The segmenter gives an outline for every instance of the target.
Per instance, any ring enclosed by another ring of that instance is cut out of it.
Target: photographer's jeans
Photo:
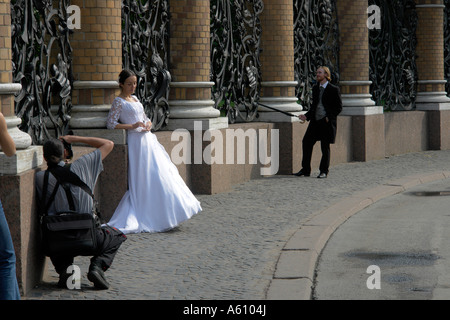
[[[12,240],[10,232],[1,202],[0,203],[0,300],[20,300],[20,295],[16,275],[16,258]]]

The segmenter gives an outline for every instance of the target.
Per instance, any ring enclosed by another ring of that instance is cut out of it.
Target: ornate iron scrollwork
[[[216,108],[224,111],[228,116],[230,123],[234,123],[239,118],[245,121],[253,121],[257,114],[261,77],[259,55],[260,49],[261,26],[259,17],[264,8],[262,0],[211,0],[211,79],[214,83],[212,94]]]
[[[15,97],[15,114],[23,120],[19,128],[31,136],[34,144],[42,144],[44,140],[51,136],[49,129],[53,126],[56,136],[63,134],[68,128],[70,118],[72,81],[71,56],[72,50],[69,41],[70,30],[67,25],[67,8],[70,1],[60,0],[58,8],[53,6],[54,1],[46,0],[37,1],[11,0],[12,32],[12,50],[13,82],[22,84],[22,89]],[[59,105],[57,113],[52,110],[52,104]]]
[[[123,67],[132,70],[137,76],[137,87],[135,93],[142,103],[146,113],[152,121],[152,131],[159,130],[167,125],[169,118],[169,108],[168,97],[171,78],[170,74],[168,70],[169,8],[168,0],[159,0],[155,1],[147,0],[142,1],[128,0],[123,0],[122,5],[122,15]]]
[[[332,82],[336,84],[339,82],[339,31],[337,17],[336,0],[294,0],[294,59],[295,79],[298,83],[296,90],[296,95],[299,99],[304,109],[308,109],[312,98],[312,87],[315,82],[316,69],[321,65],[325,65],[329,67],[332,74]]]
[[[445,7],[444,12],[444,74],[445,80],[447,80],[445,87],[447,94],[447,96],[450,96],[450,0],[444,0]]]
[[[390,1],[370,0],[368,5],[376,5],[380,7],[383,17],[380,29],[369,30],[370,66],[371,94],[378,105],[383,105],[385,110],[410,110],[414,108],[417,92],[416,83],[417,85],[416,48],[417,42],[416,33],[418,18],[415,9],[415,3],[411,0],[394,0]]]

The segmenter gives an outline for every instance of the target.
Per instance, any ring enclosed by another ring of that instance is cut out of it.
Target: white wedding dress
[[[159,232],[170,230],[202,210],[199,202],[187,186],[167,153],[154,134],[138,128],[133,130],[128,130],[128,191],[125,193],[108,224],[120,230],[124,233]],[[107,119],[107,127],[112,130],[118,123],[133,124],[140,121],[145,123],[149,120],[145,114],[142,105],[134,95],[135,102],[130,102],[119,97],[114,100]]]

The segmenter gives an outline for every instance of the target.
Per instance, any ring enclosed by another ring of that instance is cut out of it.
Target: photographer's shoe
[[[104,290],[109,288],[109,284],[106,280],[103,272],[99,266],[94,265],[89,268],[88,276],[87,274],[87,276],[88,280],[94,283],[94,287],[98,289]]]

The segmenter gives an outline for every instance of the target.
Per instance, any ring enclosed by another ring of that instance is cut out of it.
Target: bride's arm
[[[135,129],[139,127],[144,127],[145,129],[145,124],[142,122],[137,122],[133,124],[125,124],[119,123],[119,119],[122,108],[122,104],[120,99],[115,99],[112,104],[111,108],[108,115],[106,124],[108,129],[122,129],[131,130]]]

